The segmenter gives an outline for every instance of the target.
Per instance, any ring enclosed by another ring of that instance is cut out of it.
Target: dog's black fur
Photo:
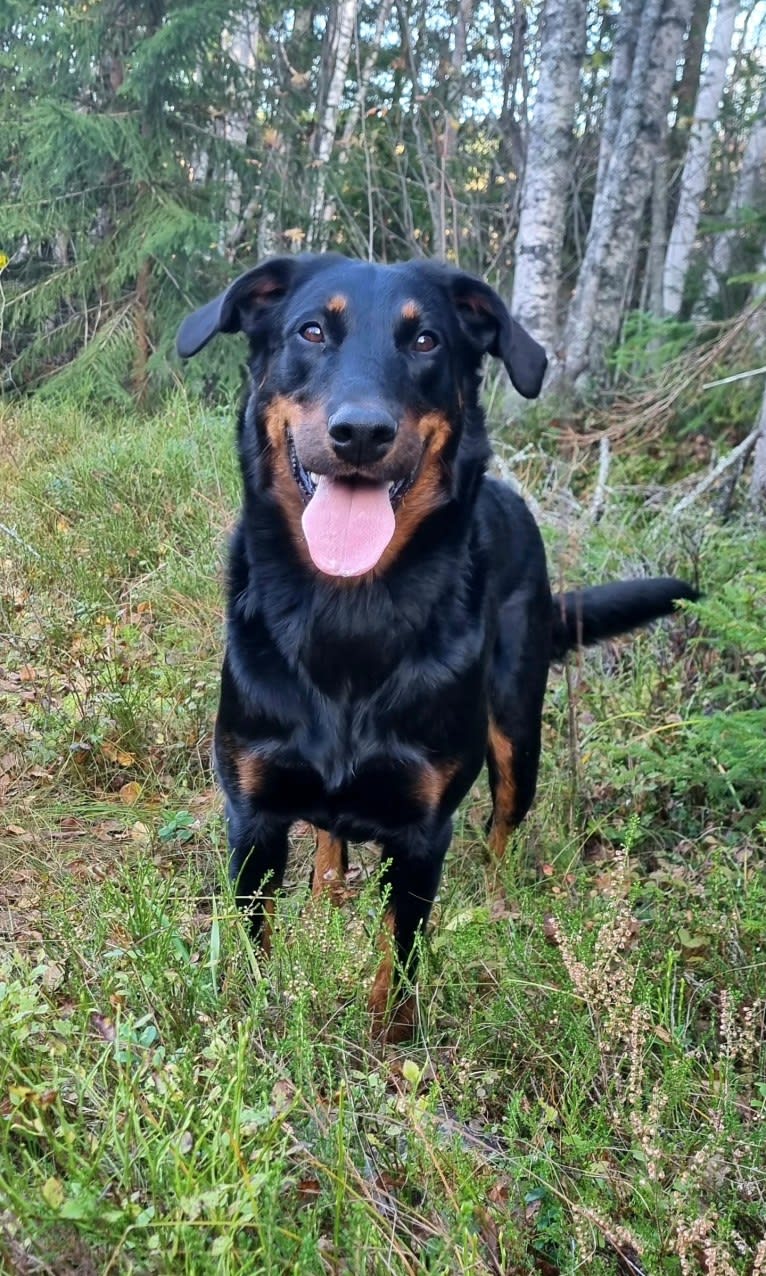
[[[178,352],[191,357],[217,333],[243,331],[249,339],[251,386],[239,422],[239,451],[244,489],[242,514],[231,545],[227,645],[216,731],[217,768],[226,799],[233,876],[243,905],[272,892],[283,880],[291,823],[305,820],[320,830],[321,876],[332,884],[342,875],[348,840],[375,840],[381,847],[396,954],[411,975],[414,939],[427,920],[451,836],[453,814],[486,760],[495,804],[489,844],[497,855],[530,806],[536,786],[543,697],[550,663],[578,643],[591,643],[671,613],[677,600],[697,596],[687,583],[671,578],[623,582],[552,597],[541,536],[522,498],[484,472],[491,454],[478,392],[484,355],[501,357],[517,390],[531,399],[539,393],[546,366],[545,352],[512,320],[498,295],[479,280],[441,264],[420,262],[384,267],[325,255],[277,258],[254,269],[182,324]],[[311,471],[354,481],[385,479],[400,485],[394,540],[375,568],[352,581],[322,574],[309,559],[299,520],[312,490]],[[380,447],[355,422],[394,422]],[[390,981],[390,960],[373,993],[374,1010],[382,1012]],[[351,429],[341,443],[327,432],[339,416]]]

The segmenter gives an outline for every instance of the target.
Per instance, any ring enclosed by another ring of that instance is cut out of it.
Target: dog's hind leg
[[[493,808],[488,834],[489,847],[494,859],[503,858],[510,835],[527,814],[535,794],[541,742],[542,708],[549,664],[550,630],[548,619],[550,603],[545,581],[536,592],[513,595],[501,609],[490,677],[487,764]]]
[[[229,863],[230,877],[235,888],[237,905],[249,914],[253,936],[260,938],[265,951],[269,951],[271,934],[270,921],[274,904],[274,892],[281,886],[287,861],[289,823],[263,814],[249,804],[228,800],[226,810],[230,856]]]
[[[348,869],[348,847],[346,841],[335,837],[325,830],[316,828],[316,843],[311,887],[313,896],[328,894],[334,904],[340,902],[345,874]]]

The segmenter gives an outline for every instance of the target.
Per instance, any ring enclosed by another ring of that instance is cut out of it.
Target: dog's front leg
[[[274,892],[281,886],[287,860],[289,823],[259,811],[255,804],[240,800],[226,802],[226,814],[230,857],[229,866],[230,877],[235,889],[237,905],[248,913],[253,936],[260,938],[264,950],[268,952],[270,945],[270,918],[273,912]]]
[[[420,829],[382,844],[383,871],[381,887],[387,898],[379,942],[381,957],[369,1001],[375,1034],[384,1034],[387,1042],[403,1041],[412,1034],[415,1014],[414,994],[406,989],[415,978],[417,963],[416,939],[424,930],[438,889],[443,862],[451,839],[452,825],[449,819],[427,838]]]

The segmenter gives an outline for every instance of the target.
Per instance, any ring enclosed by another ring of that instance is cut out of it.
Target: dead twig
[[[760,433],[760,422],[751,431],[744,440],[723,457],[709,474],[703,479],[685,496],[673,506],[670,512],[672,517],[679,514],[690,506],[716,484],[720,477],[736,464],[744,464],[755,445]]]

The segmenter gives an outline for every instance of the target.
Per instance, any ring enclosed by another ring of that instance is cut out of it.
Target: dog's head
[[[475,405],[478,374],[485,354],[501,357],[517,390],[528,399],[538,396],[546,367],[545,351],[512,319],[500,297],[483,282],[454,268],[425,261],[383,267],[330,255],[275,258],[242,275],[225,292],[184,320],[176,344],[182,357],[193,356],[218,333],[244,332],[250,341],[252,379],[257,389],[256,424],[268,461],[269,482],[315,567],[328,576],[355,577],[385,569],[427,516],[450,499],[461,444],[486,457],[483,420],[465,409]]]

